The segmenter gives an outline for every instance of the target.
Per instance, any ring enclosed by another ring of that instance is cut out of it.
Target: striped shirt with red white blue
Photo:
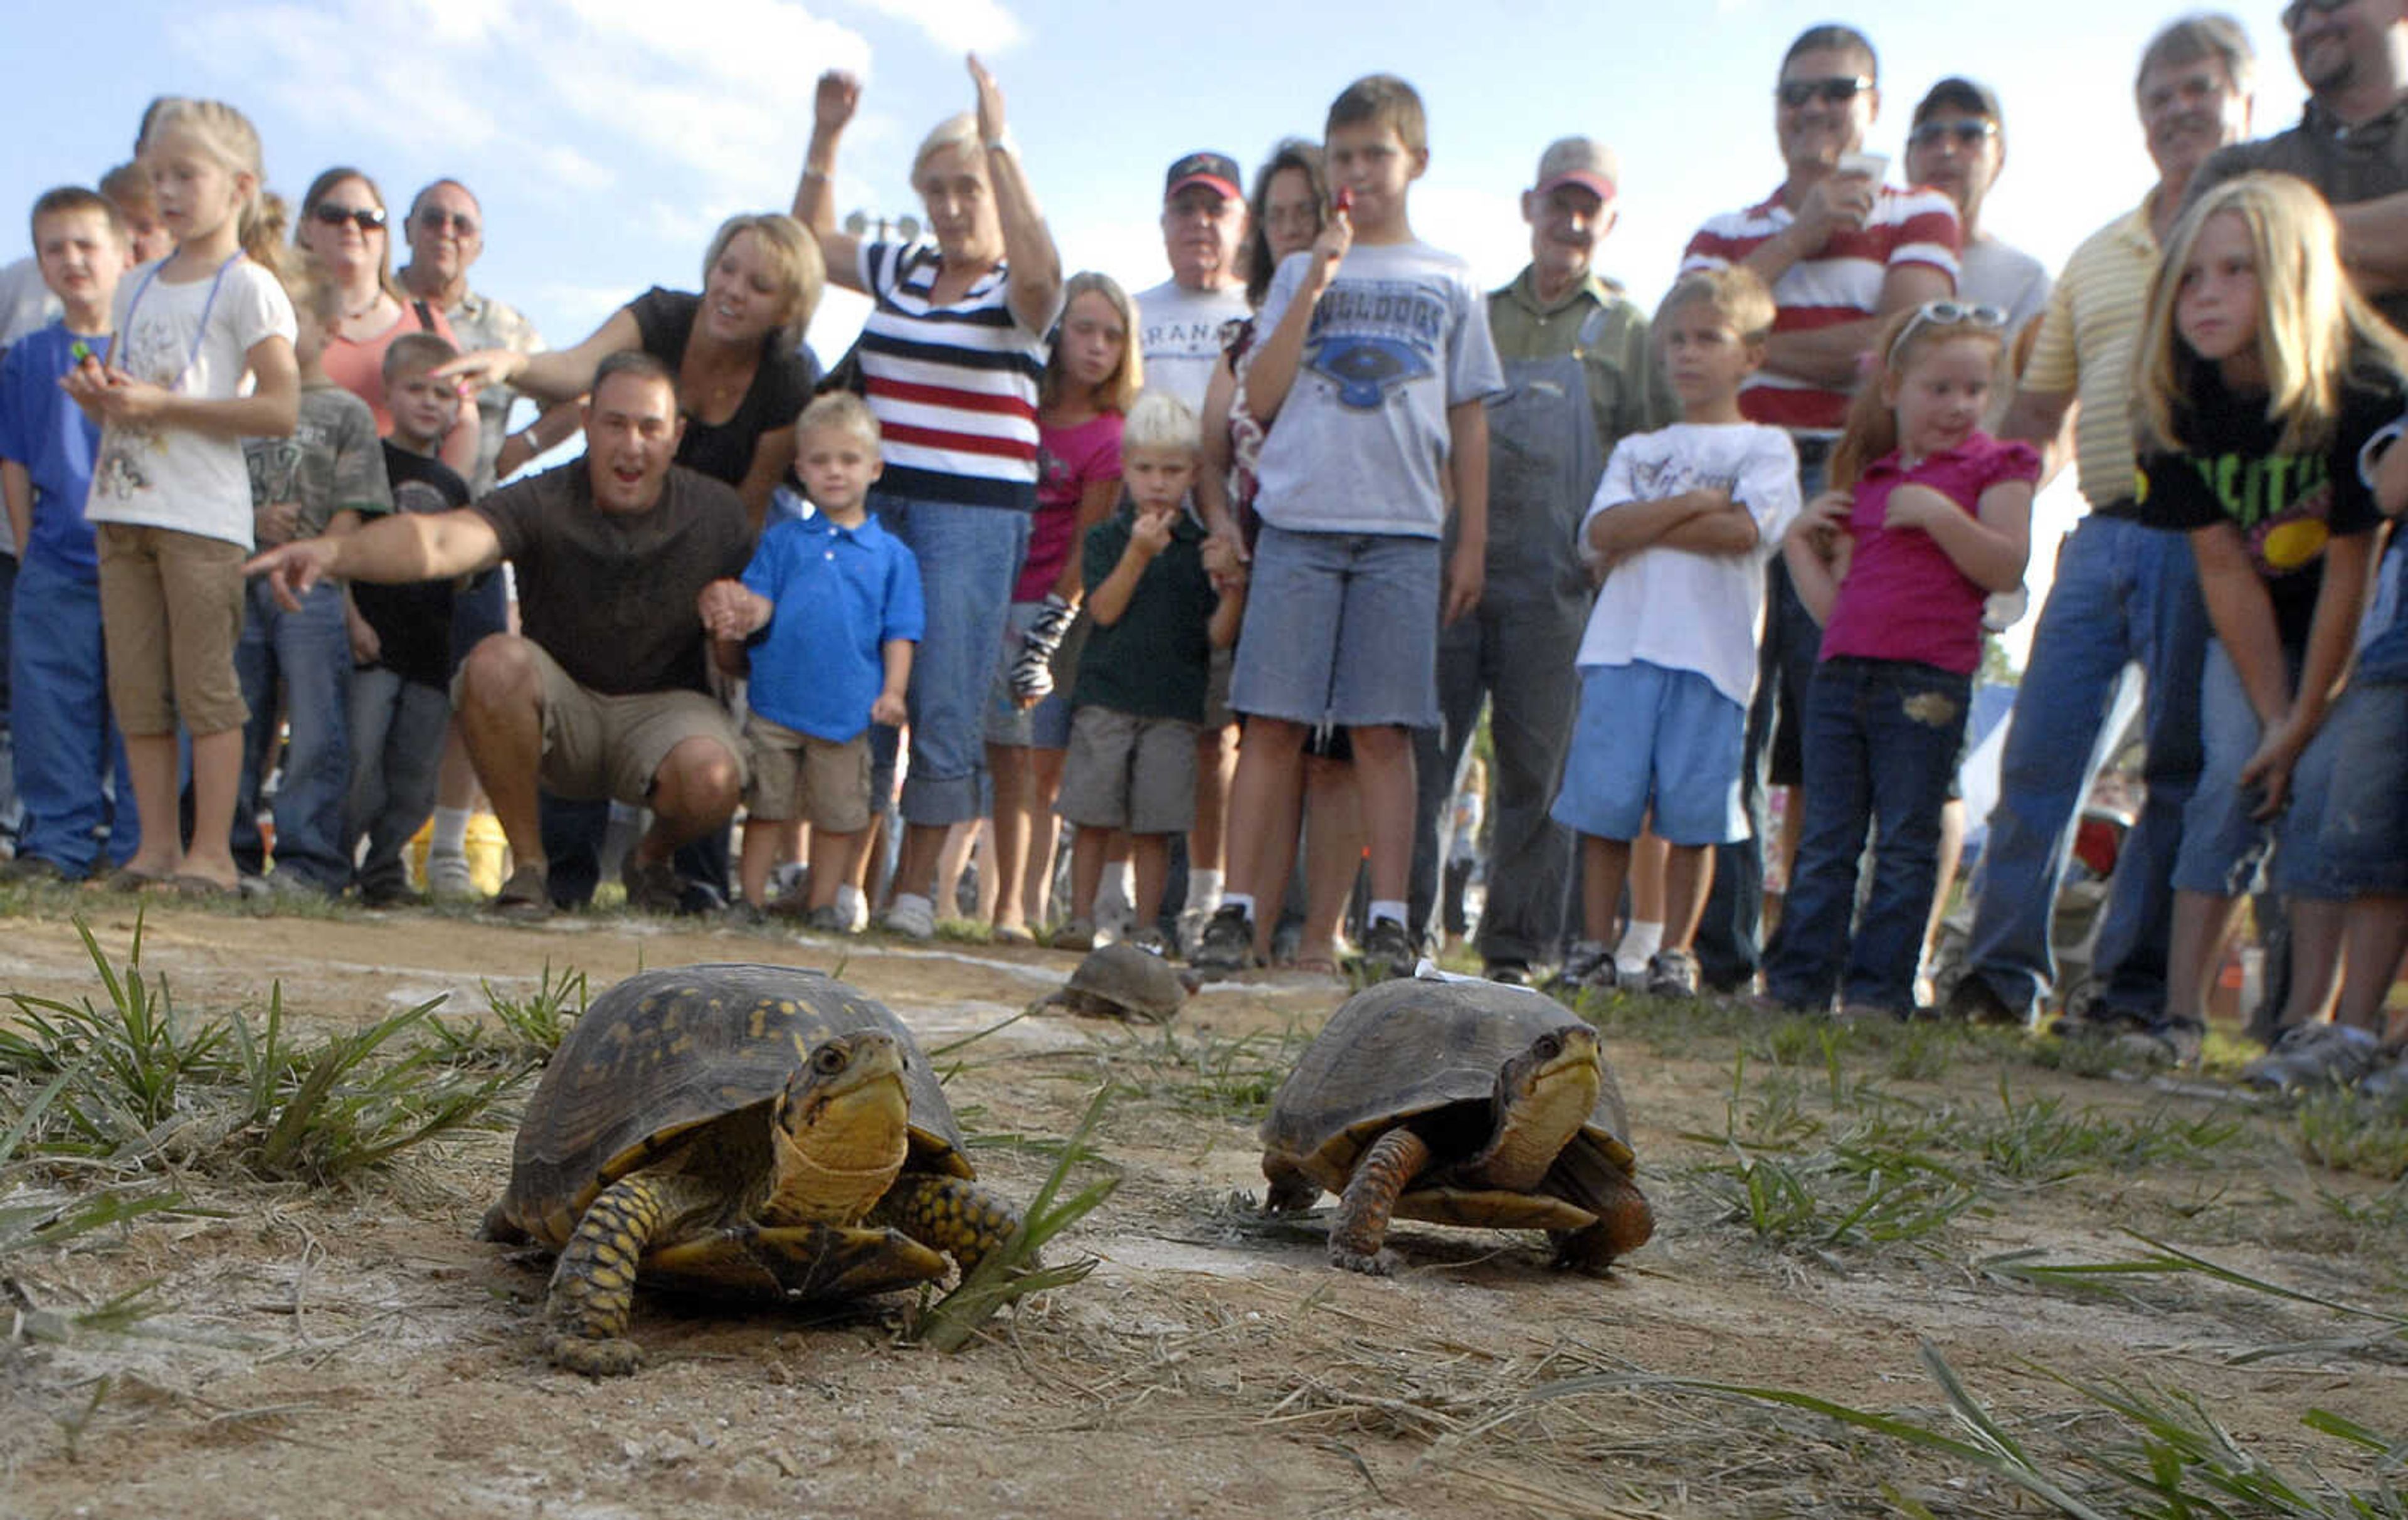
[[[882,430],[881,492],[917,500],[1030,511],[1035,509],[1039,447],[1038,394],[1047,353],[1045,337],[1022,325],[1008,303],[1008,269],[1000,263],[951,305],[935,306],[928,297],[940,268],[940,254],[932,244],[863,243],[859,251],[861,280],[876,303],[862,329],[857,347],[869,406]]]
[[[1891,268],[1921,263],[1957,280],[1961,232],[1953,203],[1938,190],[1882,187],[1866,227],[1836,233],[1813,257],[1795,262],[1771,287],[1777,308],[1775,335],[1811,331],[1870,317],[1877,311],[1884,282]],[[1850,392],[1759,367],[1745,382],[1740,402],[1745,419],[1811,436],[1834,436],[1843,427]],[[1684,255],[1682,272],[1736,265],[1796,220],[1776,191],[1772,197],[1745,210],[1711,219],[1692,238]]]

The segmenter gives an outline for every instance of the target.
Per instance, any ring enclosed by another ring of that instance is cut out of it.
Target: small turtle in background
[[[1328,1241],[1334,1266],[1384,1275],[1394,1261],[1383,1243],[1391,1217],[1493,1227],[1546,1229],[1556,1246],[1555,1265],[1596,1275],[1653,1234],[1652,1210],[1635,1183],[1624,1102],[1593,1028],[1550,998],[1526,988],[1417,976],[1376,984],[1343,1003],[1277,1093],[1262,1127],[1268,1212],[1301,1211],[1326,1190],[1341,1196]]]
[[[1030,1012],[1055,1007],[1084,1016],[1166,1023],[1174,1018],[1198,983],[1194,972],[1182,972],[1172,967],[1162,955],[1125,939],[1099,947],[1085,955],[1062,988],[1033,1004]]]
[[[622,982],[593,1002],[544,1071],[516,1139],[510,1183],[484,1220],[483,1238],[558,1252],[544,1306],[543,1350],[556,1365],[594,1376],[634,1372],[641,1353],[626,1336],[636,1284],[775,1301],[871,1294],[943,1278],[949,1254],[965,1274],[1019,1227],[1018,1211],[975,1183],[960,1133],[927,1059],[892,1011],[845,983],[799,968],[701,964],[643,973]]]

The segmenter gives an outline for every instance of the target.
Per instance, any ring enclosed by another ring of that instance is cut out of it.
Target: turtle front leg
[[[639,1174],[616,1183],[594,1199],[560,1255],[548,1289],[542,1346],[545,1355],[560,1367],[594,1377],[632,1374],[641,1363],[641,1350],[624,1335],[630,1320],[638,1266],[664,1216],[664,1199],[652,1178]]]
[[[1598,1200],[1599,1217],[1597,1223],[1574,1231],[1550,1232],[1557,1249],[1554,1264],[1558,1268],[1603,1278],[1614,1260],[1644,1244],[1654,1230],[1652,1208],[1635,1183],[1617,1175],[1610,1177],[1602,1197]]]
[[[1266,1214],[1298,1212],[1312,1207],[1324,1189],[1300,1169],[1283,1157],[1266,1155],[1261,1167],[1268,1185],[1263,1208]]]
[[[1399,1126],[1385,1132],[1360,1159],[1344,1190],[1330,1229],[1329,1253],[1333,1266],[1371,1275],[1388,1275],[1395,1258],[1383,1245],[1395,1205],[1409,1182],[1427,1165],[1431,1154],[1427,1145],[1407,1126]]]
[[[894,1227],[917,1241],[951,1255],[965,1276],[989,1254],[1001,1247],[1021,1224],[1019,1212],[996,1193],[966,1179],[946,1175],[913,1173],[902,1176],[871,1211],[871,1221]]]

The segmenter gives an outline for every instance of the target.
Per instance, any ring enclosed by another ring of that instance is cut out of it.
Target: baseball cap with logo
[[[1235,161],[1227,155],[1210,151],[1197,151],[1182,156],[1171,165],[1166,178],[1164,198],[1167,202],[1190,185],[1207,185],[1226,199],[1240,200],[1243,198],[1240,184],[1240,170]]]
[[[1618,155],[1605,142],[1584,137],[1566,137],[1551,144],[1541,155],[1534,189],[1541,196],[1563,184],[1579,184],[1598,194],[1604,201],[1615,199],[1620,173]]]

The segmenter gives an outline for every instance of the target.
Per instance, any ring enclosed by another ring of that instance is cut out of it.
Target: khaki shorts
[[[1142,835],[1184,833],[1193,826],[1197,774],[1196,744],[1199,724],[1179,719],[1140,717],[1093,705],[1076,710],[1055,811],[1077,825],[1122,829]]]
[[[808,820],[814,829],[849,835],[867,827],[871,814],[871,756],[867,730],[847,741],[833,741],[794,730],[754,712],[747,715],[743,734],[752,778],[744,797],[750,816],[767,821]]]
[[[179,724],[194,736],[206,736],[241,728],[249,715],[234,664],[244,616],[246,549],[229,541],[151,525],[96,523],[100,595],[109,696],[120,728],[131,738],[173,734]]]
[[[597,694],[575,681],[546,651],[531,640],[522,641],[538,667],[541,681],[542,755],[538,777],[543,787],[565,800],[613,799],[634,805],[645,804],[655,776],[670,752],[690,737],[716,740],[741,770],[745,751],[734,724],[712,697],[698,692],[674,691],[610,696]],[[452,695],[455,710],[460,705],[467,666],[453,676]]]

